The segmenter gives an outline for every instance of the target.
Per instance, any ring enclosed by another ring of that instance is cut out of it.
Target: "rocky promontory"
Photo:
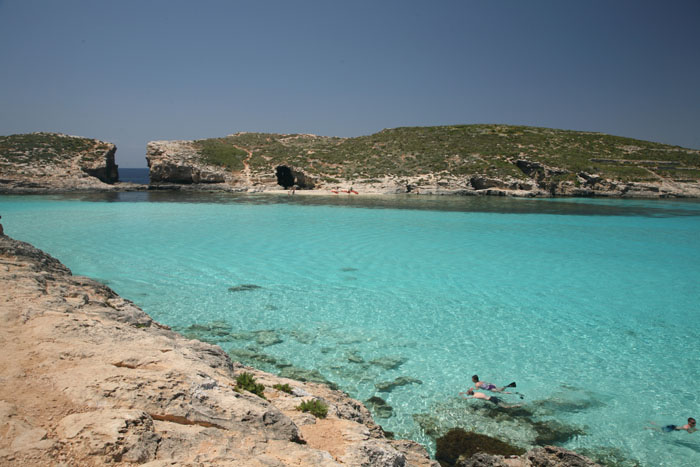
[[[131,184],[119,184],[118,166],[115,162],[116,146],[112,143],[86,138],[55,133],[32,133],[18,135],[0,136],[0,193],[18,193],[79,192],[113,191],[139,189]]]
[[[455,126],[401,128],[384,130],[373,135],[351,138],[328,137],[304,134],[238,133],[224,137],[193,141],[153,141],[148,144],[146,156],[150,170],[152,188],[253,192],[285,189],[314,190],[328,193],[439,194],[550,197],[554,196],[651,198],[700,197],[700,151],[650,142],[596,133],[504,125],[459,125]]]

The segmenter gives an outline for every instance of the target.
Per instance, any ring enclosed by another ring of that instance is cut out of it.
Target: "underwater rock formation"
[[[387,370],[396,369],[408,360],[406,358],[398,356],[387,356],[375,359],[374,359],[369,362],[373,365],[375,365]]]
[[[232,292],[249,291],[259,289],[263,288],[262,287],[254,284],[239,284],[241,285],[233,286],[228,288],[228,291]]]
[[[478,452],[503,456],[521,455],[525,453],[525,450],[509,444],[498,439],[488,436],[472,432],[468,432],[460,428],[453,428],[436,440],[436,459],[442,466],[455,466],[460,457],[469,458]]]
[[[395,379],[393,381],[376,383],[375,386],[379,391],[385,392],[389,392],[398,387],[411,384],[422,384],[422,381],[418,379],[410,377],[403,376]]]
[[[365,401],[366,406],[379,418],[390,418],[393,414],[393,409],[382,397],[374,396]]]

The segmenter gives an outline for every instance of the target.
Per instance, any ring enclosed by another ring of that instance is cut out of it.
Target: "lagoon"
[[[6,234],[44,249],[79,274],[97,278],[175,330],[218,343],[236,358],[275,373],[299,369],[312,370],[361,401],[380,396],[393,410],[375,410],[375,420],[387,430],[434,447],[432,435],[455,425],[529,445],[537,436],[532,423],[560,427],[558,445],[586,453],[595,452],[609,460],[626,458],[644,465],[700,465],[700,433],[660,433],[644,429],[648,422],[683,424],[688,416],[700,416],[700,405],[694,385],[700,375],[700,361],[694,346],[700,336],[700,203],[692,201],[414,197],[322,197],[138,192],[60,196],[0,196],[0,212]],[[509,403],[523,403],[527,413],[494,418],[483,402],[458,399],[456,393],[468,389],[472,373],[499,384],[517,380],[518,395],[503,396]]]

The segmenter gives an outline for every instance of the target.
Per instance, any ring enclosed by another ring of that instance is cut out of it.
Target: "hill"
[[[298,134],[239,133],[225,137],[191,141],[150,142],[147,153],[152,183],[224,184],[235,189],[265,189],[296,186],[302,189],[327,189],[351,186],[373,192],[446,192],[510,194],[525,196],[569,195],[580,196],[700,196],[700,151],[606,134],[509,125],[457,125],[429,127],[409,127],[389,129],[367,136],[345,138]]]

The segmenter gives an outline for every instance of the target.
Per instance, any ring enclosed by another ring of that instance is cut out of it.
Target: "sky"
[[[220,137],[241,131],[312,134],[347,137],[371,134],[386,128],[456,124],[501,123],[601,132],[700,149],[700,1],[592,0],[369,1],[303,0],[196,1],[162,0],[0,0],[0,136],[46,130],[115,142],[119,167],[145,167],[146,143],[154,140]]]

